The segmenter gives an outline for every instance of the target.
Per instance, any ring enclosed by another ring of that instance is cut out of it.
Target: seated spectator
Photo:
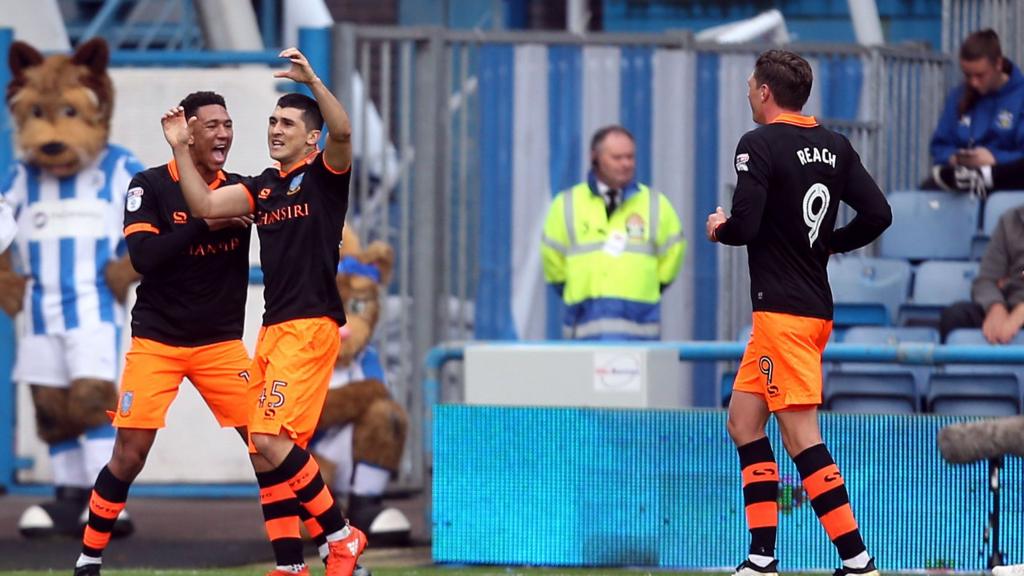
[[[1010,163],[974,168],[969,168],[962,166],[934,166],[932,173],[933,178],[940,188],[953,191],[971,191],[984,196],[987,191],[1006,190],[1024,190],[1024,158]]]
[[[1024,110],[1024,77],[1016,66],[1003,55],[998,36],[992,29],[986,29],[970,34],[960,48],[960,65],[965,82],[953,89],[947,98],[942,115],[931,140],[930,150],[934,165],[974,168],[1006,163],[1024,158],[1024,125],[1021,121],[1021,115]]]
[[[1024,324],[1024,225],[1024,205],[1003,213],[983,256],[979,273],[972,285],[971,302],[958,302],[943,310],[940,321],[940,330],[943,342],[952,330],[960,328],[981,328],[985,339],[992,344],[1005,344],[1011,342]]]

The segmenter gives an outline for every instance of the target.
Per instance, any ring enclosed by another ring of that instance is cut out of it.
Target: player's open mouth
[[[211,150],[211,155],[214,161],[220,163],[224,163],[226,160],[226,146],[216,146]]]
[[[276,148],[284,146],[284,142],[280,140],[271,140],[271,147]]]

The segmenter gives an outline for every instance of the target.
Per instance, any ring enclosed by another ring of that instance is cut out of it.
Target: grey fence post
[[[413,212],[412,274],[413,278],[412,329],[413,383],[422,382],[424,377],[423,361],[430,349],[441,340],[440,311],[444,255],[443,234],[439,227],[444,220],[444,187],[446,167],[441,164],[448,146],[447,75],[443,30],[431,30],[428,40],[420,46],[415,55],[415,65],[413,122],[415,158]],[[422,455],[428,451],[424,445],[423,430],[414,426],[410,431],[409,448]],[[422,414],[426,408],[420,386],[413,384],[411,412]],[[416,479],[421,482],[425,480],[426,469],[420,469]]]
[[[352,80],[355,69],[356,47],[356,25],[349,23],[339,23],[334,26],[334,54],[332,60],[331,81],[339,98],[348,110],[354,110],[354,104],[352,90]]]

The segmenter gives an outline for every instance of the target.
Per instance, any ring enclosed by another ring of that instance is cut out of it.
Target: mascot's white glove
[[[0,196],[0,252],[6,251],[13,241],[17,232],[17,225],[14,216],[14,212],[10,205]]]

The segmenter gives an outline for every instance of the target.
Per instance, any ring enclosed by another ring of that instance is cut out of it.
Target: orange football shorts
[[[277,435],[283,430],[301,447],[306,447],[314,432],[322,411],[341,341],[337,321],[326,317],[293,320],[261,328],[251,369],[252,385],[257,396],[249,418],[249,433]],[[255,451],[250,441],[250,452]]]
[[[117,407],[113,415],[114,427],[150,429],[164,428],[166,414],[177,393],[183,379],[187,377],[201,395],[222,427],[246,426],[249,415],[249,400],[252,396],[247,378],[251,361],[241,340],[232,340],[194,347],[171,346],[149,339],[134,337],[125,358]]]
[[[753,315],[753,329],[734,382],[733,390],[762,395],[772,412],[799,407],[820,405],[822,401],[822,355],[832,330],[831,320],[773,312],[755,311]]]

